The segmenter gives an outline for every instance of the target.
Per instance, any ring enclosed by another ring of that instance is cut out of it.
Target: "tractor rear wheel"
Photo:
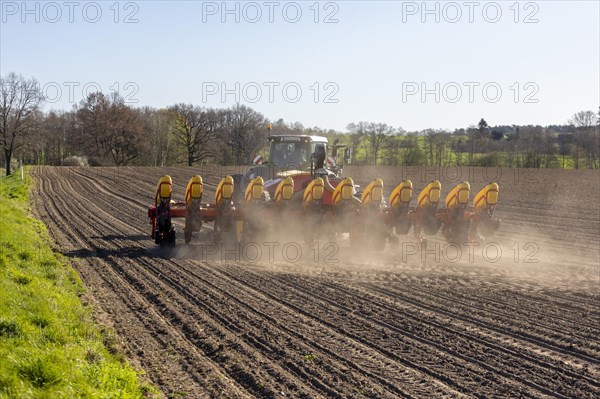
[[[159,241],[159,247],[164,248],[172,248],[176,246],[176,234],[174,230],[170,230],[163,239]]]
[[[471,225],[470,221],[455,220],[447,226],[448,231],[446,235],[449,242],[459,244],[463,244],[469,242],[469,233]]]

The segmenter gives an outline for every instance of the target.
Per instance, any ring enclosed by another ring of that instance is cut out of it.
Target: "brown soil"
[[[263,241],[244,248],[227,247],[224,252],[210,247],[210,224],[187,246],[183,245],[181,221],[177,221],[179,247],[171,252],[158,249],[150,239],[146,212],[159,177],[166,172],[173,176],[175,199],[181,199],[189,176],[202,172],[209,200],[224,170],[202,171],[190,168],[63,168],[41,167],[32,171],[37,183],[33,193],[38,216],[47,224],[61,252],[70,257],[87,286],[98,317],[113,326],[129,359],[144,370],[166,397],[328,397],[427,398],[456,397],[511,398],[517,397],[600,398],[600,212],[598,205],[600,178],[599,171],[501,171],[476,169],[456,179],[456,171],[433,169],[433,175],[422,175],[423,170],[394,168],[366,169],[347,167],[345,172],[362,184],[381,174],[388,190],[405,177],[413,179],[416,191],[435,178],[441,179],[445,193],[458,181],[469,180],[475,191],[490,179],[499,180],[501,195],[497,213],[503,223],[496,237],[469,252],[432,237],[427,254],[415,253],[410,234],[381,253],[351,248],[345,239],[308,248],[301,243],[272,244],[272,255]],[[303,251],[297,262],[293,251]]]

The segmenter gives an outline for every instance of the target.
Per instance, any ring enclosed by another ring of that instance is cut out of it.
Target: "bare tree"
[[[573,116],[568,122],[575,127],[577,132],[574,139],[575,149],[574,148],[575,168],[579,170],[580,164],[580,154],[583,153],[587,160],[587,164],[588,168],[598,168],[600,163],[600,150],[597,148],[600,147],[600,142],[598,129],[599,117],[592,111],[581,111],[573,115]]]
[[[565,158],[572,150],[572,146],[574,139],[572,133],[557,134],[558,151],[562,161],[561,160],[562,169],[565,169]]]
[[[402,136],[394,134],[388,137],[385,141],[383,145],[384,157],[384,161],[386,165],[394,165],[394,166],[398,165],[400,152],[401,142]]]
[[[374,165],[377,165],[377,162],[382,145],[387,138],[389,136],[394,133],[395,129],[391,126],[384,123],[370,123],[367,139],[370,145],[373,162]]]
[[[144,125],[144,130],[149,133],[148,152],[142,156],[142,162],[147,165],[160,166],[164,166],[175,160],[175,140],[173,135],[175,119],[175,115],[167,109],[155,109],[151,107],[144,107],[138,111]]]
[[[66,133],[68,129],[68,121],[66,117],[67,113],[52,111],[45,115],[39,110],[32,113],[32,117],[37,119],[33,127],[23,139],[21,148],[19,154],[23,161],[30,164],[43,164],[60,165],[62,159],[63,159],[67,144],[66,138]]]
[[[200,162],[213,154],[214,146],[212,142],[215,138],[218,127],[214,118],[214,111],[210,110],[206,111],[199,107],[191,104],[178,104],[169,108],[175,117],[174,129],[174,133],[178,142],[183,148],[185,152],[187,165],[192,166],[195,162]]]
[[[67,145],[67,135],[69,127],[67,113],[51,111],[45,117],[42,128],[43,132],[40,138],[44,151],[44,157],[45,163],[53,165],[61,165],[62,160],[66,157]]]
[[[444,163],[444,158],[446,154],[448,137],[450,137],[448,133],[444,131],[439,131],[432,129],[428,129],[422,132],[425,137],[425,143],[427,144],[428,158],[428,164],[431,165],[442,166]]]
[[[358,150],[361,145],[364,149],[364,164],[370,164],[371,157],[370,156],[370,147],[368,144],[367,136],[367,132],[369,128],[369,122],[360,122],[356,123],[352,123],[347,126],[347,128],[350,132],[353,138],[352,140],[354,148],[353,151],[354,154],[358,154]]]
[[[384,123],[360,122],[356,124],[353,123],[348,125],[348,129],[354,134],[366,139],[363,143],[365,147],[366,157],[369,164],[376,165],[381,148],[387,137],[395,132],[394,128]]]
[[[468,136],[465,133],[464,129],[459,129],[453,133],[451,139],[451,143],[452,151],[454,152],[456,161],[456,165],[462,165],[462,155],[464,152],[468,152],[467,149]]]
[[[515,138],[516,140],[516,148],[519,157],[517,164],[518,167],[533,168],[540,168],[545,166],[545,158],[546,148],[544,129],[540,126],[530,126],[522,126],[519,128]]]
[[[270,134],[275,135],[282,135],[295,134],[291,127],[282,119],[281,118],[271,124],[272,125]]]
[[[144,148],[144,142],[142,138],[143,126],[137,113],[125,104],[123,99],[116,93],[108,96],[100,92],[92,93],[75,109],[75,117],[73,129],[74,141],[90,159],[93,165],[96,161],[102,163],[106,162],[118,165],[125,165],[137,159]]]
[[[402,163],[405,165],[420,165],[426,162],[426,157],[419,145],[418,134],[416,133],[408,133],[403,139],[400,145],[402,150]]]
[[[15,150],[19,148],[23,143],[22,138],[34,129],[40,119],[34,116],[40,104],[43,100],[43,96],[38,83],[34,78],[26,80],[20,75],[10,72],[6,78],[0,77],[0,144],[4,153],[6,165],[6,175],[10,175],[11,171],[11,160]]]
[[[574,115],[568,122],[576,127],[585,127],[583,128],[594,127],[598,122],[598,116],[592,111],[580,111]]]
[[[364,130],[358,125],[354,123],[350,123],[346,128],[349,132],[350,136],[351,150],[354,158],[353,160],[353,164],[358,164],[358,158],[359,148],[364,137]]]
[[[237,163],[245,164],[250,162],[251,160],[265,144],[268,133],[267,128],[267,119],[260,113],[249,107],[239,104],[224,111],[224,122],[223,131],[225,136],[226,144],[229,148],[231,158]],[[292,128],[295,134],[301,134],[302,125],[295,123]]]

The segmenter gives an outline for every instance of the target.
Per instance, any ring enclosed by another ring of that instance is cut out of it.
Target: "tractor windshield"
[[[272,140],[270,146],[270,162],[281,168],[287,170],[302,170],[310,167],[310,159],[314,144],[311,146],[310,140],[298,137],[298,138],[292,141],[283,139],[279,140]]]

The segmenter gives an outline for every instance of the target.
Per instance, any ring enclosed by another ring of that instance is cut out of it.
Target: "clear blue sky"
[[[44,109],[69,109],[84,96],[84,89],[108,92],[118,89],[132,105],[162,107],[183,101],[207,107],[229,107],[238,100],[273,120],[300,121],[303,125],[344,130],[348,123],[362,121],[384,122],[408,130],[467,127],[483,117],[491,124],[562,124],[579,110],[597,110],[600,103],[600,7],[598,1],[405,2],[384,1],[288,2],[173,2],[149,1],[116,2],[37,2],[1,1],[0,71],[3,76],[12,71],[38,79],[50,100]]]

